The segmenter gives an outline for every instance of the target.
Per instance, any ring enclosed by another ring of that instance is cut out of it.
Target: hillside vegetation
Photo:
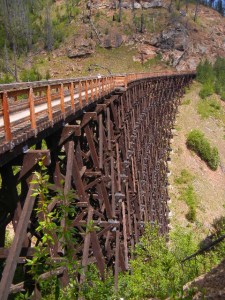
[[[0,78],[1,82],[16,81],[14,80],[27,81],[54,78],[73,77],[100,73],[104,74],[126,72],[154,71],[175,68],[179,70],[194,70],[201,59],[208,58],[214,62],[217,56],[225,57],[225,49],[223,37],[225,33],[225,19],[216,11],[208,7],[201,5],[194,1],[138,1],[132,6],[133,1],[98,1],[60,0],[56,1],[46,0],[36,1],[28,0],[24,1],[20,0],[6,1],[0,0]],[[216,8],[222,13],[221,7]]]

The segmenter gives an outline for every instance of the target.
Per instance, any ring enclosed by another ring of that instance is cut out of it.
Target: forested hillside
[[[213,61],[219,56],[225,56],[225,46],[223,37],[225,33],[224,17],[220,16],[224,13],[224,4],[222,0],[216,1],[158,0],[134,1],[126,1],[122,0],[116,1],[104,0],[87,1],[71,0],[59,1],[45,0],[40,1],[28,0],[0,0],[0,78],[1,82],[38,80],[43,78],[72,77],[98,73],[144,71],[155,68],[161,69],[174,68],[178,70],[195,69],[200,60],[206,57]],[[213,11],[210,6],[215,8]]]

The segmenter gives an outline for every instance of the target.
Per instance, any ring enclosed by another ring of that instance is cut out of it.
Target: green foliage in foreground
[[[43,212],[43,218],[39,225],[37,230],[42,237],[36,249],[33,259],[28,261],[27,265],[34,280],[41,290],[43,300],[71,300],[76,299],[99,300],[139,299],[141,300],[156,297],[160,299],[166,299],[168,296],[171,299],[181,299],[183,294],[182,287],[186,283],[202,273],[208,271],[215,264],[221,261],[225,254],[225,247],[218,247],[214,252],[209,255],[199,256],[197,260],[192,260],[186,265],[182,265],[181,261],[186,257],[190,255],[198,249],[198,245],[199,239],[191,229],[176,228],[170,236],[170,242],[168,245],[166,237],[159,234],[159,227],[146,224],[144,233],[136,247],[133,253],[134,259],[130,261],[130,272],[119,274],[118,290],[115,292],[113,275],[110,270],[105,273],[106,280],[103,282],[100,278],[96,265],[90,264],[85,271],[76,261],[73,256],[73,250],[76,243],[76,233],[71,225],[73,219],[75,214],[73,202],[74,196],[72,192],[66,193],[62,190],[57,192],[53,199],[62,201],[59,210],[48,212],[48,205],[52,199],[50,190],[49,177],[43,172],[44,168],[42,163],[39,164],[43,171],[41,173],[35,172],[36,179],[34,181],[39,187],[34,191],[33,196],[38,198],[39,203],[37,210],[38,213]],[[67,268],[70,281],[68,286],[63,289],[60,285],[59,279],[55,276],[43,280],[40,275],[44,272],[49,271],[53,271],[59,267],[63,267]],[[54,243],[54,234],[63,241],[62,246],[65,254],[61,262],[55,263],[50,259],[46,245],[51,249]],[[215,230],[217,234],[222,234],[225,230],[224,221],[218,221],[215,226]],[[187,172],[183,172],[182,177],[179,181],[184,184],[192,180]],[[26,291],[25,294],[21,293],[17,296],[17,300],[22,299],[29,299],[33,296]],[[83,283],[78,283],[77,278],[85,273],[85,277]],[[86,233],[93,229],[92,224],[87,225]],[[60,226],[62,219],[65,226]]]
[[[176,228],[170,236],[170,244],[166,243],[166,238],[158,234],[158,227],[152,227],[147,223],[144,233],[136,247],[134,253],[134,259],[130,261],[131,273],[120,273],[119,280],[118,291],[114,291],[114,279],[110,270],[106,275],[106,279],[104,282],[99,278],[99,274],[95,265],[90,265],[86,272],[86,279],[82,284],[78,284],[72,272],[70,275],[70,284],[64,289],[60,288],[58,278],[54,277],[39,283],[42,289],[42,299],[49,300],[57,299],[62,300],[71,300],[80,298],[90,300],[119,300],[119,298],[141,300],[156,297],[160,299],[166,299],[168,296],[171,299],[182,299],[183,293],[182,289],[183,285],[201,274],[210,270],[212,266],[218,263],[223,259],[225,252],[224,245],[221,245],[208,254],[198,256],[197,260],[193,259],[182,266],[181,260],[198,250],[198,239],[191,229]],[[224,232],[224,226],[218,221],[215,227],[217,226],[217,233]],[[21,293],[18,299],[29,299],[27,298],[21,298]]]
[[[99,278],[98,272],[95,266],[91,265],[87,272],[85,282],[79,286],[79,291],[75,280],[71,280],[70,285],[64,290],[60,291],[59,300],[65,299],[68,300],[80,298],[91,300],[116,300],[122,298],[139,300],[148,299],[151,297],[156,297],[160,299],[165,299],[169,297],[172,299],[181,299],[183,295],[183,285],[203,273],[209,271],[212,266],[222,260],[225,250],[222,245],[214,252],[203,256],[199,256],[197,260],[192,260],[182,266],[181,260],[198,250],[198,237],[189,229],[177,228],[171,235],[170,245],[167,245],[166,238],[158,234],[158,227],[152,227],[148,224],[145,229],[145,232],[135,250],[134,253],[135,258],[131,262],[131,273],[120,273],[118,290],[116,293],[113,288],[114,282],[112,275],[109,273],[105,282],[102,282]],[[50,299],[49,295],[46,299]]]
[[[218,150],[216,147],[212,147],[201,131],[197,130],[192,130],[188,135],[186,143],[189,149],[193,150],[199,157],[207,163],[207,164],[212,170],[216,170],[219,164],[219,157]]]

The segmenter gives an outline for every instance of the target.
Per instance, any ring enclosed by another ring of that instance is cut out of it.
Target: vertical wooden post
[[[3,117],[4,122],[5,136],[6,142],[8,142],[12,140],[12,135],[11,131],[10,124],[9,110],[8,99],[7,92],[4,92],[3,95],[2,101]]]
[[[29,93],[29,102],[30,114],[31,128],[35,130],[36,130],[36,123],[35,108],[34,103],[33,90],[34,89],[30,88]]]
[[[64,95],[64,87],[62,83],[60,86],[60,102],[61,110],[65,118],[65,110]]]
[[[106,77],[105,80],[105,92],[107,95],[108,91],[108,77]]]
[[[110,93],[110,77],[107,77],[107,93]]]
[[[99,87],[99,80],[97,77],[96,82],[96,93],[97,99],[99,96],[99,92],[100,94]]]
[[[84,107],[83,106],[82,99],[82,83],[83,82],[79,81],[79,98],[80,108]]]
[[[95,79],[94,82],[95,94],[95,98],[97,98],[98,97],[97,92],[97,79]]]
[[[93,79],[91,79],[91,99],[93,102],[94,98],[93,85]]]
[[[127,235],[127,230],[126,217],[127,219],[126,213],[125,204],[126,203],[122,202],[122,212],[123,224],[123,228],[124,244],[124,249],[125,263],[125,267],[127,271],[128,269],[128,252]]]
[[[102,113],[100,113],[99,118],[99,168],[102,169],[103,167],[103,126],[102,117]]]
[[[47,90],[47,97],[48,113],[48,117],[50,122],[54,121],[53,120],[53,116],[51,102],[51,87],[52,86],[48,85]]]
[[[74,85],[72,81],[70,85],[70,90],[71,102],[71,106],[72,110],[76,111],[75,110],[75,106],[74,93]]]
[[[112,91],[114,87],[113,84],[114,78],[112,76],[110,79],[110,90]]]
[[[87,105],[88,103],[89,98],[88,95],[88,82],[86,79],[85,84],[85,98]]]
[[[118,289],[118,283],[119,267],[119,256],[120,240],[120,233],[118,229],[116,231],[116,240],[115,257],[115,267],[114,276],[115,280],[114,284],[116,292]]]
[[[102,78],[102,85],[101,83],[102,91],[102,97],[105,93],[105,88],[104,90],[105,86],[104,88],[105,80],[106,79]]]
[[[127,88],[127,84],[128,78],[127,80],[127,75],[125,75],[124,78],[124,84],[125,88]]]
[[[113,89],[115,89],[116,83],[116,77],[113,77]]]

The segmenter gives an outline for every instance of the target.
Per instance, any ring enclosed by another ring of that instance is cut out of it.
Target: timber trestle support
[[[34,171],[39,170],[38,161],[42,161],[48,175],[52,191],[60,190],[66,196],[72,189],[76,193],[69,205],[74,206],[76,211],[71,223],[75,230],[74,236],[77,242],[72,246],[73,256],[84,270],[91,263],[95,263],[103,280],[106,268],[112,267],[115,278],[115,288],[118,283],[118,272],[129,270],[129,261],[131,253],[143,232],[145,222],[158,223],[161,234],[167,235],[169,230],[168,187],[167,173],[170,150],[171,131],[173,127],[180,99],[184,92],[184,88],[189,85],[194,76],[193,73],[154,76],[127,77],[123,87],[118,88],[110,80],[107,87],[113,87],[108,92],[92,101],[87,100],[84,107],[77,109],[73,115],[59,120],[55,127],[44,128],[42,133],[27,138],[27,144],[34,147],[27,150],[23,141],[16,154],[12,154],[13,150],[6,147],[8,152],[2,153],[0,197],[0,256],[2,273],[0,287],[0,300],[6,300],[9,294],[25,290],[34,291],[32,299],[41,299],[41,294],[38,287],[27,272],[26,258],[33,258],[35,245],[40,242],[44,232],[36,232],[41,213],[37,213],[38,198],[32,193],[38,186]],[[55,235],[53,246],[49,251],[49,259],[62,259],[66,252],[62,248],[63,240]],[[61,266],[53,271],[42,274],[40,278],[44,279],[54,275],[59,277],[61,284],[65,286],[68,282],[68,271],[66,266]],[[61,201],[53,199],[48,206],[48,212],[58,211]],[[14,275],[17,268],[24,272],[22,282],[18,282]],[[12,244],[7,248],[6,239],[9,228],[13,237]],[[93,96],[91,91],[86,93],[87,98]],[[56,226],[66,226],[62,221],[59,225],[56,220]],[[78,274],[78,280],[82,280],[83,275]],[[8,131],[7,140],[11,138],[10,131]],[[33,109],[30,105],[30,113],[33,114]],[[3,92],[3,101],[7,95]]]

